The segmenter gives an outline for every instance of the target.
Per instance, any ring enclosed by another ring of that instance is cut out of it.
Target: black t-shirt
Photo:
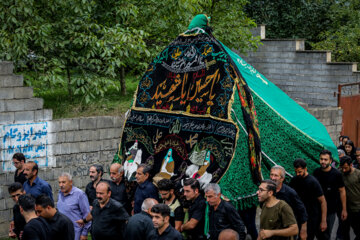
[[[66,216],[62,214],[57,211],[51,220],[47,220],[51,228],[51,230],[52,240],[73,240],[75,236],[74,230],[74,226],[71,220]]]
[[[85,192],[88,198],[89,204],[91,206],[93,206],[94,201],[96,198],[96,190],[93,186],[94,183],[92,181],[90,182],[86,185]],[[111,184],[110,181],[102,179],[98,182],[104,181],[109,182],[107,183]]]
[[[93,216],[92,225],[92,234],[95,240],[100,240],[105,239],[110,240],[114,239],[119,240],[123,239],[123,236],[125,232],[126,222],[128,220],[129,216],[122,204],[113,199],[110,198],[108,203],[101,209],[97,200],[94,201],[93,209],[90,214]]]
[[[245,226],[240,216],[236,210],[231,203],[222,200],[216,210],[211,205],[209,208],[209,232],[211,240],[217,240],[219,235],[222,230],[227,229],[232,229],[239,234],[239,239],[245,239],[246,235]]]
[[[21,240],[51,240],[51,236],[50,227],[46,221],[46,220],[40,217],[39,217],[31,219],[25,226]]]
[[[297,193],[304,204],[308,215],[308,220],[315,219],[313,220],[318,219],[315,221],[320,221],[321,212],[321,208],[319,200],[318,202],[318,197],[322,196],[323,192],[321,186],[316,178],[310,175],[309,175],[304,178],[296,176],[291,179],[289,186],[293,188]]]
[[[194,201],[191,205],[188,211],[189,221],[193,218],[197,220],[199,222],[198,223],[194,229],[186,231],[187,234],[190,239],[201,239],[205,238],[204,233],[205,212],[206,206],[205,200],[203,196],[199,195]]]
[[[325,172],[320,169],[322,168],[318,168],[316,169],[315,169],[313,174],[319,182],[322,188],[327,204],[327,212],[330,213],[335,213],[337,209],[340,209],[340,199],[339,188],[344,187],[344,183],[343,180],[342,175],[338,169],[332,168],[329,172]]]
[[[14,182],[20,182],[22,184],[27,180],[24,174],[24,169],[18,176],[18,169],[16,169],[14,177]]]
[[[18,236],[19,239],[20,232],[23,231],[24,227],[26,224],[25,220],[21,213],[20,214],[20,209],[18,204],[15,204],[13,208],[14,222],[14,226],[15,228],[13,229],[14,233]]]
[[[280,200],[284,200],[292,209],[298,224],[299,225],[303,224],[303,223],[307,222],[308,218],[307,212],[305,207],[303,203],[298,195],[295,190],[283,183],[282,187],[279,192],[276,193],[276,198]]]
[[[129,218],[129,220],[126,227],[125,235],[125,239],[138,240],[142,240],[151,236],[150,234],[154,228],[151,215],[143,211],[140,213],[136,214]]]
[[[175,227],[175,221],[179,221],[183,222],[184,220],[184,211],[182,206],[180,202],[177,198],[174,198],[174,199],[170,205],[168,205],[170,208],[170,221],[169,221],[172,226]],[[164,205],[165,204],[165,200],[163,200]]]
[[[153,240],[181,240],[183,239],[181,234],[170,225],[169,225],[161,235],[159,233],[157,229],[155,229],[151,232],[151,236],[150,239]]]
[[[120,182],[120,184],[118,185],[112,181],[109,181],[111,190],[111,198],[114,199],[122,204],[125,208],[125,209],[129,210],[131,207],[130,200],[129,202],[128,196],[126,191],[126,187],[124,181]]]
[[[96,190],[93,186],[93,182],[90,182],[86,185],[85,192],[88,198],[89,204],[91,206],[93,206],[93,203],[96,198]]]

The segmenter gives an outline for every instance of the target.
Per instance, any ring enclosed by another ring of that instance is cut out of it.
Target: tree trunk
[[[127,94],[126,89],[125,73],[125,68],[123,67],[121,67],[120,72],[120,81],[121,93],[124,97]]]
[[[70,99],[73,99],[73,92],[71,86],[71,76],[69,67],[66,68],[67,76],[67,81],[68,79],[67,83],[67,87],[68,93]]]

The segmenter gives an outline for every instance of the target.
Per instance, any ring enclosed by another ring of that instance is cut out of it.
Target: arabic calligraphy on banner
[[[2,170],[5,172],[9,171],[13,171],[16,169],[12,164],[12,156],[14,153],[21,152],[25,155],[27,161],[34,161],[38,163],[39,167],[45,167],[52,166],[56,163],[53,159],[52,148],[50,144],[52,140],[53,134],[49,132],[50,127],[50,123],[46,122],[40,122],[38,123],[15,124],[5,125],[1,126],[0,130],[1,142],[1,150]]]
[[[237,76],[232,66],[222,48],[217,42],[204,36],[204,41],[199,41],[199,37],[180,37],[174,42],[179,42],[179,44],[171,44],[162,52],[158,56],[149,66],[145,74],[139,84],[136,102],[136,107],[174,111],[180,111],[200,115],[209,115],[220,118],[229,119],[228,110],[230,101],[233,94],[233,87],[236,80]],[[186,43],[182,43],[182,38],[187,39]]]

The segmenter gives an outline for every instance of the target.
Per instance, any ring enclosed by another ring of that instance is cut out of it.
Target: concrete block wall
[[[92,117],[54,120],[50,121],[52,125],[52,131],[56,141],[52,144],[53,152],[56,165],[48,168],[40,168],[39,173],[39,177],[47,181],[52,187],[54,198],[56,202],[59,189],[58,184],[58,176],[63,172],[70,172],[73,176],[74,185],[84,190],[86,185],[90,180],[88,176],[88,170],[90,166],[95,163],[103,165],[106,173],[103,177],[109,179],[108,173],[110,165],[117,150],[119,144],[121,131],[123,124],[124,116],[100,116],[98,117]],[[13,182],[14,172],[4,172],[0,174],[0,237],[6,236],[8,231],[9,222],[12,217],[12,208],[14,203],[9,197],[7,186]]]
[[[343,110],[337,107],[324,107],[322,108],[311,108],[307,109],[307,111],[319,120],[326,128],[331,138],[335,145],[336,146],[338,146],[338,139],[340,135],[340,133],[342,129],[342,118]]]
[[[337,107],[337,94],[339,84],[359,82],[360,78],[356,63],[337,63],[331,62],[331,51],[311,51],[305,50],[305,39],[265,39],[265,26],[260,26],[255,33],[261,36],[263,45],[259,47],[256,52],[251,52],[246,55],[240,55],[250,64],[295,100],[306,103],[311,107],[326,107],[330,106]]]
[[[12,217],[12,208],[14,204],[7,191],[7,186],[13,182],[14,172],[5,170],[3,163],[9,163],[11,157],[13,153],[4,145],[4,141],[6,132],[4,129],[13,129],[20,125],[23,129],[18,129],[17,134],[22,133],[22,137],[26,136],[23,131],[39,124],[47,130],[42,132],[47,135],[46,144],[48,157],[49,159],[47,167],[41,167],[39,171],[39,177],[44,179],[50,183],[52,187],[55,200],[57,201],[58,187],[58,176],[63,172],[69,172],[74,176],[73,180],[75,186],[84,189],[86,185],[90,180],[88,176],[88,170],[90,165],[96,163],[102,164],[106,172],[109,172],[109,166],[119,145],[121,130],[125,116],[103,116],[53,120],[52,115],[52,110],[48,109],[43,109],[43,99],[33,97],[33,88],[23,86],[23,76],[13,75],[13,64],[10,62],[0,62],[0,166],[0,237],[6,237],[8,233],[9,222]],[[109,178],[108,174],[106,173],[104,177]],[[34,148],[39,145],[34,144]]]

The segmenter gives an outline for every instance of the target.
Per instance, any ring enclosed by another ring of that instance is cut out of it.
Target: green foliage
[[[279,0],[275,1],[271,0],[252,0],[245,8],[245,12],[259,24],[266,24],[266,38],[306,38],[309,42],[317,41],[318,34],[331,26],[331,22],[328,10],[330,7],[336,0]]]
[[[331,28],[323,32],[319,35],[320,41],[312,44],[312,47],[316,49],[321,49],[332,50],[334,59],[340,62],[360,62],[360,2],[356,0],[340,0],[330,8],[330,12],[331,20],[333,23]]]
[[[213,28],[215,37],[229,46],[234,47],[243,52],[256,49],[259,43],[259,38],[251,36],[250,29],[256,26],[255,22],[244,14],[243,9],[247,1],[245,0],[184,0],[166,1],[150,0],[145,0],[138,2],[139,13],[141,20],[138,24],[150,35],[146,40],[153,57],[168,44],[178,35],[186,30],[192,18],[198,14],[204,13],[211,17],[210,25]]]
[[[9,0],[0,2],[0,21],[2,25],[0,29],[0,59],[14,61],[18,72],[26,73],[28,77],[26,82],[33,85],[32,81],[40,80],[42,87],[66,89],[69,97],[82,96],[87,103],[99,96],[103,96],[111,89],[118,89],[125,85],[122,77],[123,70],[130,71],[135,74],[143,72],[151,58],[167,45],[180,33],[185,31],[192,18],[198,13],[206,13],[212,17],[212,25],[214,29],[214,35],[231,47],[235,47],[244,51],[255,48],[259,42],[259,38],[253,38],[249,29],[255,26],[254,22],[243,14],[242,9],[247,0],[174,0],[145,0],[141,1],[133,0],[124,1],[110,0],[105,1],[97,0],[73,0],[69,1],[59,0]],[[119,79],[123,84],[118,85]]]
[[[128,94],[124,95],[119,94],[118,88],[120,83],[115,81],[115,87],[109,87],[106,93],[103,97],[99,96],[95,96],[88,101],[88,104],[81,95],[75,95],[72,99],[68,98],[68,94],[65,88],[52,88],[48,89],[44,87],[38,87],[42,85],[39,80],[32,80],[35,96],[40,97],[44,99],[44,108],[53,110],[53,118],[56,119],[63,118],[84,117],[98,115],[107,115],[118,116],[127,111],[133,99],[133,95],[137,87],[140,76],[130,75],[125,78]],[[107,80],[111,82],[111,79]]]
[[[0,59],[11,60],[15,62],[18,70],[33,71],[37,73],[36,77],[52,85],[61,84],[67,88],[71,97],[72,93],[84,95],[86,101],[98,95],[103,96],[109,87],[115,87],[114,81],[103,81],[104,78],[116,78],[120,68],[132,64],[127,59],[131,58],[133,61],[149,54],[145,47],[144,37],[146,37],[145,32],[132,27],[126,22],[133,20],[137,8],[129,4],[121,4],[116,1],[108,1],[104,5],[103,1],[91,0],[76,0],[72,1],[54,0],[43,1],[29,0],[22,1],[1,1],[0,6],[0,20],[3,24],[0,33]],[[73,73],[77,73],[80,77],[72,78]]]
[[[276,1],[268,0],[252,0],[245,8],[245,12],[259,24],[266,24],[266,34],[267,38],[305,38],[312,49],[323,50],[332,50],[333,54],[333,60],[338,61],[360,61],[360,1],[356,0],[280,0]]]

